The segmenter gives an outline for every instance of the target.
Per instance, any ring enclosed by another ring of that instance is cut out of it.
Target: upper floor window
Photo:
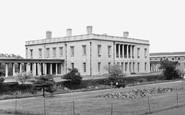
[[[59,47],[59,56],[62,57],[63,57],[63,47]]]
[[[56,57],[56,47],[54,47],[53,50],[53,57]]]
[[[33,58],[33,49],[30,49],[30,58]]]
[[[71,51],[71,57],[74,57],[74,46],[72,46],[70,47]]]
[[[110,59],[111,55],[111,46],[108,46],[108,56]]]
[[[97,45],[97,47],[98,57],[101,57],[101,45]]]
[[[40,47],[39,52],[39,58],[42,58],[42,49]]]
[[[144,51],[144,57],[147,58],[147,48],[145,48]]]
[[[140,48],[137,48],[137,57],[140,58]]]
[[[83,55],[86,55],[86,45],[82,45]]]
[[[49,58],[50,56],[50,48],[46,48],[46,58]]]
[[[100,72],[101,64],[101,62],[98,62],[98,72]]]

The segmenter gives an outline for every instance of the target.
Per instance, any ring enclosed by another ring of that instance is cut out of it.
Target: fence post
[[[113,104],[111,102],[111,115],[113,115]]]
[[[44,115],[46,115],[46,111],[45,100],[45,96],[44,98]]]
[[[75,115],[75,110],[74,99],[73,102],[73,115]]]
[[[177,103],[177,108],[178,106],[178,89],[177,87],[176,91]]]
[[[147,97],[148,103],[149,113],[151,113],[150,103],[149,96],[148,94]]]

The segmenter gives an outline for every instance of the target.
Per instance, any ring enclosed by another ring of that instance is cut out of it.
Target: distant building
[[[177,69],[182,70],[180,71],[185,71],[185,52],[161,52],[157,53],[150,53],[150,69],[151,69],[150,71],[152,72],[163,71],[159,69],[160,65],[160,61],[166,59],[168,59],[170,61],[178,62]]]
[[[26,59],[61,59],[62,63],[37,63],[30,65],[33,66],[34,64],[34,71],[40,70],[45,72],[40,73],[49,74],[63,74],[67,73],[67,68],[76,68],[80,70],[81,75],[90,76],[106,74],[107,72],[105,69],[106,66],[114,64],[119,64],[123,70],[123,72],[128,74],[133,73],[150,73],[149,46],[149,41],[140,39],[130,38],[128,32],[123,32],[123,36],[120,37],[116,36],[112,36],[105,34],[94,34],[91,26],[87,26],[86,31],[88,33],[81,35],[72,35],[72,29],[67,29],[66,36],[62,37],[52,37],[52,32],[47,30],[45,39],[26,41]]]

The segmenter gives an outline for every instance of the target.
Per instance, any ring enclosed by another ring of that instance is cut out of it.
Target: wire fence
[[[61,95],[59,96],[44,98],[40,97],[25,99],[19,99],[15,98],[14,100],[9,100],[11,101],[5,103],[8,105],[4,105],[2,104],[4,103],[0,103],[0,108],[2,108],[2,106],[6,106],[7,107],[2,109],[6,109],[9,113],[13,113],[14,112],[18,114],[22,113],[25,115],[128,115],[141,115],[155,113],[168,110],[174,108],[182,107],[184,106],[185,108],[185,90],[182,86],[182,88],[178,88],[170,92],[153,95],[147,95],[143,97],[139,97],[134,99],[125,99],[117,97],[112,97],[108,98],[95,96],[89,97],[73,97],[63,98]]]

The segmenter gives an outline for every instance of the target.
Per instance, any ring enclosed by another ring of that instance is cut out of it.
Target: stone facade
[[[130,74],[131,73],[150,73],[149,46],[149,40],[143,40],[139,39],[129,38],[129,32],[124,32],[122,37],[115,36],[111,36],[106,34],[94,34],[92,30],[92,26],[86,26],[87,33],[82,35],[72,35],[72,29],[66,29],[66,37],[60,37],[54,38],[51,31],[46,31],[46,38],[37,40],[26,41],[26,59],[60,59],[65,60],[61,68],[63,67],[61,74],[64,74],[68,72],[67,68],[76,68],[80,71],[81,75],[91,75],[89,76],[107,74],[105,67],[109,65],[118,64],[122,67],[124,73]]]

